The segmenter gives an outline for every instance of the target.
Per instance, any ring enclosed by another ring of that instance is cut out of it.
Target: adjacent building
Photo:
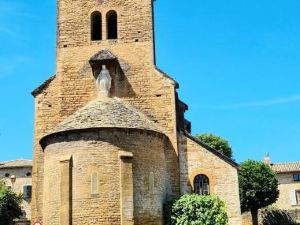
[[[300,220],[300,162],[294,162],[292,163],[281,163],[271,164],[271,167],[274,172],[276,172],[277,177],[279,182],[279,188],[280,194],[278,199],[276,203],[277,208],[288,210],[292,216],[298,220]]]
[[[23,214],[23,218],[25,218],[28,220],[32,219],[31,218],[31,207],[32,185],[32,162],[33,161],[29,160],[20,159],[20,160],[9,161],[5,162],[0,162],[0,180],[4,180],[5,183],[7,187],[13,191],[18,194],[22,194],[24,198],[24,199],[21,206]]]
[[[201,195],[216,194],[226,203],[230,225],[241,225],[241,218],[237,171],[239,167],[235,162],[206,145],[191,135],[191,123],[183,116],[189,107],[178,96],[179,84],[168,75],[157,68],[155,58],[153,0],[58,0],[56,73],[31,93],[35,99],[35,125],[33,177],[32,221],[50,225],[92,224],[103,225],[164,225],[163,206],[167,201],[186,193],[196,193]],[[178,56],[178,63],[183,63]]]

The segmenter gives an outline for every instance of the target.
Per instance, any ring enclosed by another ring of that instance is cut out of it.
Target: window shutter
[[[297,205],[297,201],[296,192],[297,191],[294,190],[290,191],[290,198],[291,204],[292,206],[296,206]]]

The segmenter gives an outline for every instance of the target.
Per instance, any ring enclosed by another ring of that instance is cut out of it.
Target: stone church
[[[179,86],[176,81],[156,67],[155,58],[153,7],[153,0],[58,0],[57,31],[57,48],[56,75],[51,77],[31,93],[35,99],[35,115],[32,210],[32,222],[38,221],[45,225],[160,225],[164,224],[163,207],[165,202],[186,193],[194,192],[201,195],[213,194],[219,196],[226,204],[231,225],[241,225],[241,219],[237,172],[238,166],[235,162],[202,143],[191,135],[191,123],[183,117],[188,106],[179,99],[177,91]]]

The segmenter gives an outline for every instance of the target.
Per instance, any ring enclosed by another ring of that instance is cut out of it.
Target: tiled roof
[[[300,172],[300,162],[294,162],[292,163],[281,163],[271,164],[271,167],[274,172],[279,173],[296,172]]]
[[[28,167],[32,167],[32,160],[20,159],[18,160],[4,162],[0,162],[0,169],[7,168],[11,168]]]
[[[75,112],[75,113],[59,124],[42,139],[50,135],[61,132],[75,130],[80,130],[94,128],[132,128],[155,131],[161,133],[163,133],[161,128],[157,124],[151,120],[145,115],[135,108],[129,104],[118,98],[104,98],[95,100],[89,103],[84,107]]]

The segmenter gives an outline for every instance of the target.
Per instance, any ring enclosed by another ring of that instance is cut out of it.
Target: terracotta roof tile
[[[300,162],[294,162],[292,163],[281,163],[271,164],[271,167],[274,172],[279,173],[296,172],[300,172]]]
[[[27,167],[32,167],[32,160],[20,159],[18,159],[18,160],[2,162],[0,162],[0,169],[9,168]]]

